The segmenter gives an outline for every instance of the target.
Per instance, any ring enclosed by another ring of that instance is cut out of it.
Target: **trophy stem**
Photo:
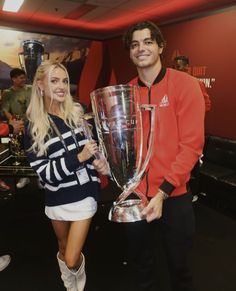
[[[134,190],[136,186],[136,184],[134,185],[129,189],[125,189],[118,197],[115,202],[116,206],[117,205],[123,202]]]
[[[132,222],[139,221],[144,219],[146,218],[142,215],[142,211],[148,204],[148,200],[145,195],[139,196],[141,195],[135,192],[131,192],[135,194],[140,197],[137,199],[131,199],[125,200],[123,199],[118,201],[116,200],[110,210],[108,217],[109,220],[115,222]],[[127,197],[132,193],[127,193],[127,194],[123,195]]]
[[[108,217],[109,220],[115,222],[132,222],[139,221],[144,219],[146,218],[142,215],[142,211],[148,204],[148,200],[146,196],[138,192],[135,192],[136,185],[133,185],[132,188],[124,190],[119,196],[115,202],[113,202],[113,205],[110,210]],[[132,193],[138,196],[138,199],[130,199],[126,200],[126,198]]]

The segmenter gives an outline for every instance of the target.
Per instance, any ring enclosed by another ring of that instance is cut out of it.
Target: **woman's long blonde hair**
[[[61,103],[60,108],[64,120],[67,125],[72,128],[79,127],[82,123],[82,118],[84,113],[81,105],[77,103],[73,102],[72,96],[70,94],[69,82],[69,78],[68,73],[65,67],[61,64],[57,62],[51,62],[47,61],[42,63],[37,69],[32,88],[31,99],[27,110],[26,115],[29,121],[29,132],[32,138],[32,145],[29,150],[36,152],[38,157],[46,153],[47,149],[45,143],[45,137],[50,138],[52,135],[52,130],[49,122],[47,110],[45,109],[43,93],[39,87],[38,82],[46,77],[49,84],[51,73],[55,68],[60,68],[64,70],[68,78],[68,92],[66,97],[65,95],[65,100]],[[53,100],[52,98],[51,103],[52,105]],[[52,93],[51,91],[51,96],[53,96]]]

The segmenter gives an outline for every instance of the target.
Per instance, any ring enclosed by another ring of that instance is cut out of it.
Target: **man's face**
[[[154,66],[159,63],[161,64],[160,56],[161,52],[162,54],[163,48],[159,47],[156,41],[151,38],[151,34],[149,29],[146,28],[142,30],[138,30],[134,31],[130,48],[130,57],[133,62],[137,67],[138,68],[146,68]]]
[[[26,80],[26,75],[22,74],[23,75],[20,75],[16,77],[12,78],[13,84],[14,87],[23,88],[25,86]]]
[[[174,69],[185,72],[187,72],[188,74],[189,68],[188,64],[187,64],[181,60],[177,60],[175,61],[174,62],[174,66],[173,64]]]

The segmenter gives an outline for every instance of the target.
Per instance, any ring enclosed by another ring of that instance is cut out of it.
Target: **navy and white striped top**
[[[64,140],[68,150],[67,154],[60,139],[54,132],[51,139],[45,141],[47,146],[47,154],[39,157],[37,157],[35,153],[27,151],[32,145],[30,134],[26,131],[25,138],[25,147],[28,160],[31,166],[37,173],[45,189],[45,202],[46,206],[55,206],[77,202],[91,195],[96,201],[99,190],[100,180],[97,173],[92,164],[93,158],[83,163],[80,163],[77,157],[78,151],[70,129],[61,118],[50,114],[50,116],[53,120],[61,134]],[[80,152],[87,141],[83,133],[82,128],[79,128],[74,130],[79,147]],[[88,174],[90,180],[82,185],[81,186],[77,177],[76,171],[81,168],[85,168]]]

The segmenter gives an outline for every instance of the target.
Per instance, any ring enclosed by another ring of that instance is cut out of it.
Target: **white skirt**
[[[93,197],[89,197],[77,202],[55,206],[50,207],[48,206],[45,207],[45,213],[50,219],[54,220],[71,221],[75,221],[87,219],[93,217],[97,210],[97,203]]]

